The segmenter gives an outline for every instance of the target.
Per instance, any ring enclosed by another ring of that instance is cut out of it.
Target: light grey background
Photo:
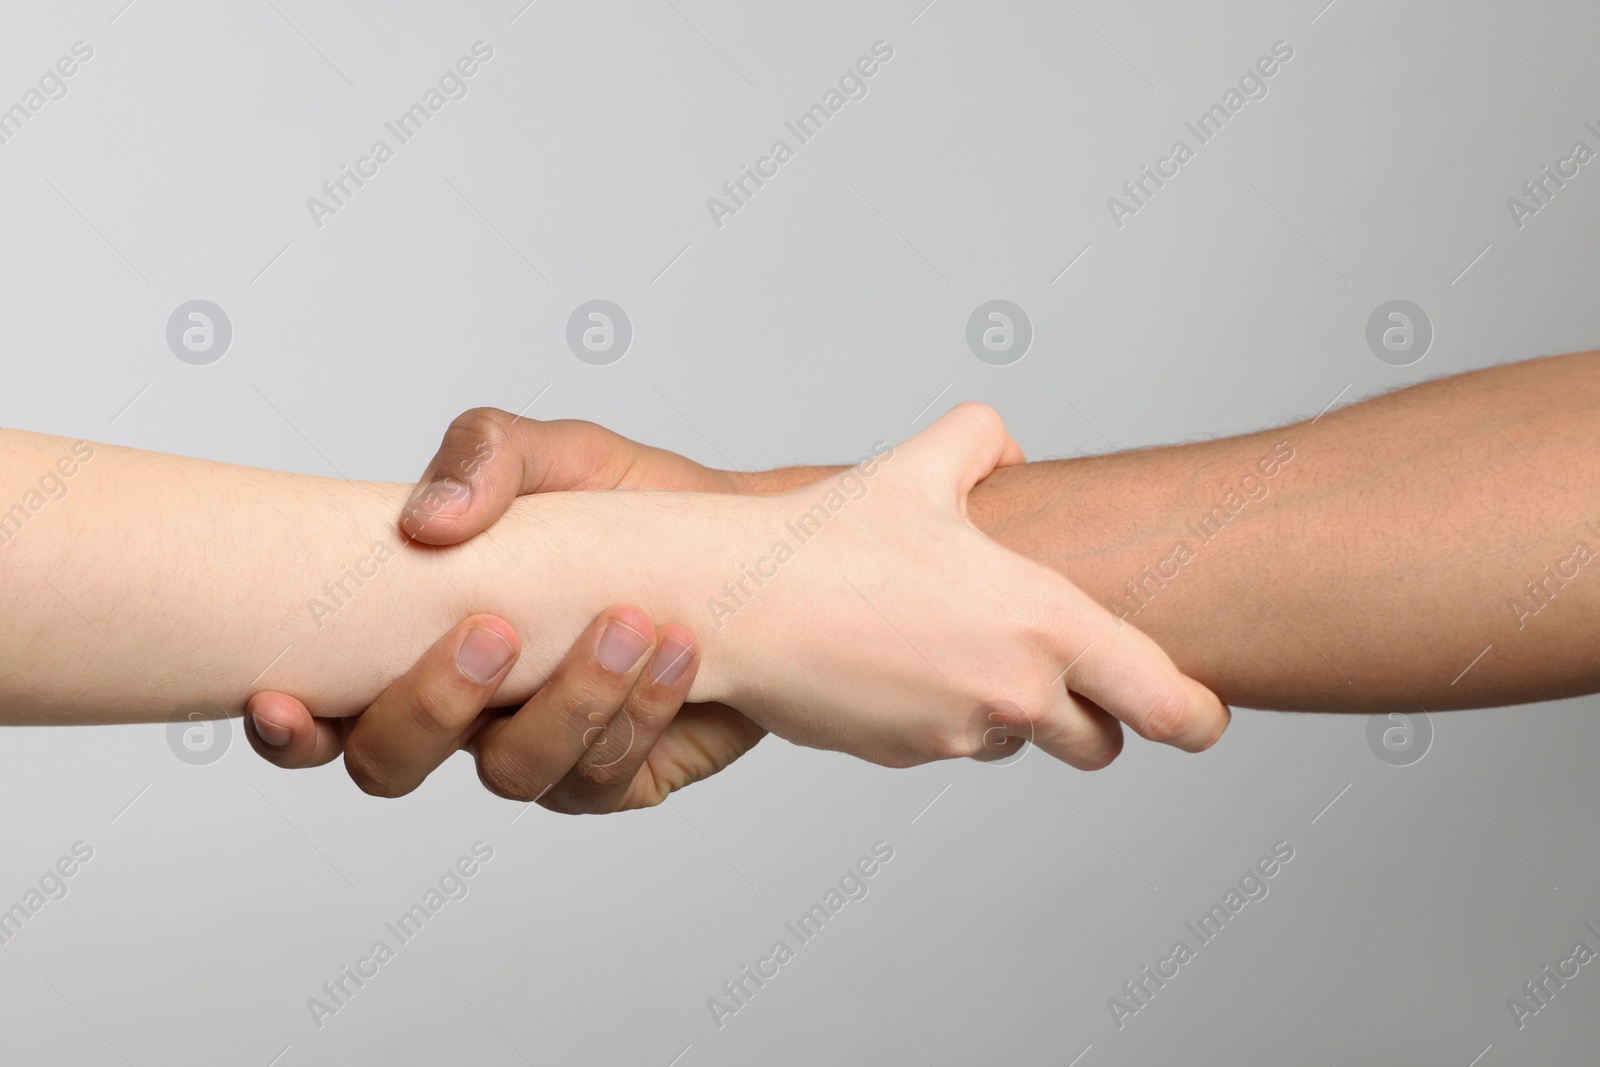
[[[1519,230],[1505,200],[1600,122],[1600,11],[1582,2],[982,3],[473,2],[456,4],[147,0],[42,5],[7,1],[0,43],[0,106],[10,106],[78,39],[95,55],[0,153],[0,342],[4,425],[309,473],[409,481],[453,414],[476,404],[593,420],[717,466],[851,459],[965,397],[995,403],[1034,458],[1242,432],[1436,375],[1596,344],[1597,162]],[[399,802],[363,797],[336,767],[286,774],[259,762],[240,738],[208,767],[176,760],[161,726],[10,730],[0,746],[0,904],[9,905],[79,839],[95,856],[0,954],[0,1061],[35,1064],[938,1064],[1568,1064],[1595,1060],[1600,976],[1592,964],[1519,1032],[1506,1001],[1600,922],[1595,701],[1437,716],[1427,758],[1391,767],[1368,749],[1365,719],[1240,713],[1224,743],[1200,758],[1137,742],[1106,772],[1083,775],[1033,753],[1012,767],[946,763],[898,773],[769,739],[727,772],[646,813],[568,820],[487,796],[462,757]],[[470,887],[318,1030],[306,1002],[479,839],[496,850]],[[705,1005],[879,839],[896,851],[870,887],[720,1030]],[[1105,203],[1279,39],[1295,57],[1144,209],[1118,230]],[[880,39],[895,57],[744,209],[717,228],[705,202]],[[343,209],[316,228],[305,203],[479,39],[495,56]],[[1121,1030],[1106,1004],[1280,839],[1296,858]],[[1415,300],[1434,322],[1433,350],[1405,369],[1379,362],[1364,342],[1368,314],[1390,299]],[[966,348],[966,317],[991,298],[1015,301],[1033,320],[1033,348],[1012,366],[983,364]],[[619,363],[593,367],[565,349],[567,316],[591,298],[625,307],[635,339]],[[214,300],[232,319],[232,348],[210,367],[175,359],[163,332],[174,307]]]

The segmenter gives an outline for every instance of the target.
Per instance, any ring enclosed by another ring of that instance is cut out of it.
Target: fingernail
[[[466,513],[471,499],[471,490],[469,484],[453,480],[431,482],[415,490],[405,508],[407,526],[411,529],[422,529],[431,520],[438,517],[452,517]]]
[[[291,731],[287,728],[264,718],[260,714],[252,713],[252,721],[258,735],[265,743],[274,747],[281,747],[289,742],[292,736]]]
[[[636,663],[648,644],[646,637],[620,621],[612,620],[605,629],[597,646],[597,656],[601,665],[611,673],[620,674],[626,673]]]
[[[467,636],[457,653],[457,664],[463,675],[476,684],[486,684],[499,674],[510,661],[513,655],[513,650],[503,637],[491,630],[476,626]]]
[[[649,669],[653,681],[659,684],[670,685],[679,679],[693,659],[693,647],[679,638],[671,638],[659,648],[652,660]]]

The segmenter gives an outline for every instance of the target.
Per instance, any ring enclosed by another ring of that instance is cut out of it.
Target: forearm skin
[[[1600,520],[1600,351],[1522,362],[1424,383],[1287,426],[1228,439],[1003,468],[975,488],[968,501],[971,521],[1001,544],[1052,567],[1164,646],[1179,668],[1237,707],[1363,713],[1501,706],[1600,691]],[[833,474],[838,468],[794,467],[758,475],[759,492],[779,492]]]
[[[1441,379],[1282,428],[1211,442],[1004,468],[979,485],[968,502],[972,521],[1002,544],[1053,567],[1162,644],[1180,668],[1238,707],[1356,712],[1496,706],[1600,690],[1600,581],[1592,574],[1600,540],[1600,353],[1579,353]],[[437,550],[405,540],[396,523],[408,486],[311,478],[0,430],[0,599],[11,613],[0,655],[0,722],[157,720],[196,700],[234,711],[259,688],[286,690],[328,715],[357,713],[455,621],[473,610],[502,614],[524,634],[525,651],[496,700],[528,697],[593,613],[610,602],[635,602],[660,621],[690,624],[708,646],[695,698],[734,696],[739,657],[704,620],[697,600],[765,542],[708,547],[675,514],[685,507],[656,493],[620,543],[602,528],[622,512],[573,493],[520,499],[500,524],[462,546]],[[783,493],[838,471],[814,466],[745,477],[742,487]]]
[[[0,656],[0,722],[45,724],[160,720],[197,701],[235,714],[254,691],[271,687],[298,696],[324,716],[359,713],[445,631],[470,612],[493,612],[511,621],[523,638],[523,654],[497,695],[497,703],[519,702],[531,695],[595,613],[612,602],[635,603],[656,620],[701,623],[692,610],[724,569],[716,561],[751,550],[732,534],[724,547],[693,539],[680,520],[682,511],[723,499],[663,493],[548,494],[520,499],[493,529],[461,546],[438,550],[406,540],[396,524],[410,486],[310,478],[11,431],[0,435],[0,599],[9,613]],[[697,699],[730,697],[729,676],[738,661],[725,634],[701,633],[708,664],[696,679]]]
[[[1368,712],[1497,706],[1583,694],[1600,689],[1600,383],[1600,353],[1583,353],[1505,366],[1433,381],[1281,428],[1224,440],[1009,468],[995,473],[970,497],[973,520],[1003,544],[1052,566],[1162,644],[1180,668],[1236,706],[1290,710]],[[1276,456],[1276,472],[1266,477],[1261,463]],[[1243,489],[1252,475],[1258,498]]]

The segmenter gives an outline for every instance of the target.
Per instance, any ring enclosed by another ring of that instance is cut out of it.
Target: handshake
[[[482,781],[493,793],[573,814],[645,807],[726,767],[770,731],[800,745],[836,749],[891,767],[955,757],[1004,758],[1029,743],[1081,770],[1103,767],[1122,750],[1122,727],[1191,752],[1208,748],[1224,730],[1230,713],[1209,689],[1181,673],[1162,649],[1056,572],[988,539],[968,517],[968,493],[996,469],[1023,463],[1021,451],[990,407],[962,403],[902,445],[881,444],[854,466],[745,473],[714,470],[582,422],[533,422],[493,409],[470,410],[455,421],[398,519],[410,552],[448,557],[470,541],[499,543],[510,558],[532,543],[542,559],[539,624],[559,635],[582,631],[560,662],[529,662],[513,624],[496,614],[475,612],[447,632],[362,712],[311,708],[287,692],[259,691],[248,699],[247,734],[261,756],[286,769],[324,764],[343,753],[351,777],[366,793],[404,795],[458,749],[472,751]],[[513,681],[520,658],[533,680]],[[613,603],[585,624],[595,603]]]

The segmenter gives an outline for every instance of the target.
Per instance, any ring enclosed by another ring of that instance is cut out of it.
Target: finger
[[[1196,753],[1210,747],[1222,735],[1232,715],[1227,707],[1205,686],[1180,672],[1159,644],[1130,624],[1118,619],[1070,583],[1066,583],[1080,615],[1071,630],[1087,640],[1081,648],[1064,650],[1071,659],[1062,675],[1069,689],[1093,701],[1144,738]]]
[[[255,694],[248,701],[244,719],[246,736],[256,752],[269,762],[286,769],[298,769],[324,765],[338,756],[343,748],[343,737],[338,720],[316,719],[301,701],[286,694],[269,691]]]
[[[670,455],[636,443],[595,424],[576,420],[542,421],[526,419],[495,408],[474,408],[455,418],[402,513],[402,527],[409,536],[424,543],[440,545],[459,543],[484,530],[500,517],[515,497],[534,492],[622,487],[634,464]],[[658,465],[663,473],[677,466],[694,467],[687,459],[662,462]]]
[[[473,741],[481,781],[492,793],[512,799],[533,802],[550,790],[579,762],[586,750],[604,736],[623,707],[654,645],[655,628],[643,611],[630,606],[616,606],[601,613],[581,635],[546,685],[514,715],[500,717],[485,723]],[[628,724],[619,721],[616,728],[623,730]]]
[[[980,761],[1020,757],[1024,741],[1033,744],[1049,755],[1081,770],[1099,770],[1112,762],[1122,751],[1124,738],[1121,724],[1112,716],[1089,700],[1058,686],[1041,709],[1031,714],[1015,704],[1001,703],[987,707],[985,718],[987,724]]]
[[[609,812],[624,806],[624,798],[634,790],[635,782],[659,738],[667,730],[682,706],[700,663],[699,649],[693,634],[681,626],[667,626],[658,631],[655,650],[633,684],[621,709],[592,741],[575,764],[540,802],[549,809],[571,814]]]
[[[403,795],[415,788],[442,762],[461,747],[463,739],[519,655],[519,642],[515,630],[505,621],[491,615],[474,615],[463,621],[432,646],[404,676],[394,682],[348,730],[345,761],[350,776],[365,793],[390,797]]]
[[[896,449],[896,454],[915,462],[908,465],[919,472],[924,486],[942,495],[954,488],[956,505],[960,506],[973,486],[999,467],[1024,462],[1021,447],[1010,437],[999,414],[989,405],[963,401]]]

